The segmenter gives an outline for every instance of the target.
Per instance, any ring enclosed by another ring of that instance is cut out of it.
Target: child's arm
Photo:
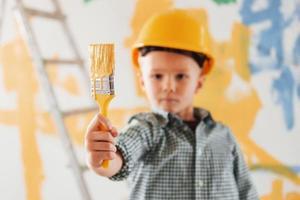
[[[85,146],[88,156],[87,165],[88,163],[89,168],[101,176],[110,177],[114,175],[119,172],[122,167],[123,163],[123,159],[121,153],[117,151],[115,144],[114,138],[118,135],[116,129],[111,126],[108,120],[99,114],[94,117],[94,118],[89,125],[86,133],[85,140]],[[108,168],[104,168],[100,167],[103,160],[110,160]],[[108,127],[109,131],[105,131],[104,127]]]
[[[259,198],[255,187],[251,179],[247,165],[244,159],[243,154],[237,142],[235,146],[234,159],[234,173],[239,192],[239,196],[241,200],[258,200]]]

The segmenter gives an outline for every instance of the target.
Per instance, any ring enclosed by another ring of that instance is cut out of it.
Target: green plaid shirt
[[[127,179],[131,190],[130,199],[135,200],[190,200],[194,199],[205,200],[214,200],[218,199],[223,200],[247,200],[258,199],[258,195],[250,179],[248,169],[246,165],[241,151],[234,137],[228,128],[220,123],[215,122],[207,111],[203,109],[195,108],[194,113],[195,117],[199,122],[195,132],[190,129],[188,125],[179,118],[173,114],[161,111],[137,114],[130,119],[127,127],[123,130],[118,138],[117,145],[118,150],[123,154],[124,162],[122,169],[117,174],[109,178],[112,180],[122,180]]]

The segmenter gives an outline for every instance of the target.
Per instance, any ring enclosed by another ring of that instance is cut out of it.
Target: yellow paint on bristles
[[[91,68],[91,72],[92,78],[99,78],[99,77],[112,75],[114,71],[114,45],[112,44],[91,44],[90,47]]]
[[[114,73],[114,44],[91,44],[89,48],[90,52],[91,79],[92,92],[92,96],[98,104],[100,109],[100,113],[107,118],[107,112],[108,106],[110,102],[114,96],[114,91],[113,84],[109,83],[109,81],[113,81],[113,79],[110,80]],[[95,88],[101,84],[101,87],[108,87],[108,93],[104,92],[97,92]],[[109,168],[109,160],[104,160],[100,166],[104,168]],[[97,79],[105,80],[100,82],[97,86],[96,82]],[[108,130],[107,126],[102,128],[105,130]],[[102,79],[106,77],[108,79]]]

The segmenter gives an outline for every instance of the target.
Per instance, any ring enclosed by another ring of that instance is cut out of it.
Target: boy
[[[89,156],[88,163],[89,167],[99,175],[108,177],[112,180],[122,180],[128,178],[131,189],[130,199],[135,200],[143,199],[160,200],[193,199],[210,200],[214,199],[233,200],[258,199],[255,189],[251,181],[240,149],[229,129],[220,123],[214,121],[207,110],[193,107],[193,97],[202,86],[206,74],[210,71],[213,60],[207,52],[208,47],[205,42],[206,34],[199,20],[186,10],[176,9],[152,17],[143,27],[132,51],[134,65],[138,67],[140,80],[153,112],[137,114],[130,119],[128,125],[117,138],[117,143],[113,142],[118,133],[104,117],[98,114],[92,121],[87,130],[85,144]],[[100,167],[103,160],[110,160],[109,169]],[[102,129],[103,125],[108,126],[109,132]]]

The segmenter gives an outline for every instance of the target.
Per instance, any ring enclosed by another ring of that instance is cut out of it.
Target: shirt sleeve
[[[239,193],[239,199],[244,200],[259,200],[259,198],[255,187],[251,179],[250,175],[249,170],[243,156],[243,154],[236,140],[234,138],[235,144],[235,148],[233,153],[234,155],[234,173]]]
[[[153,132],[150,124],[149,123],[134,119],[129,122],[127,127],[122,131],[121,131],[120,135],[117,140],[116,146],[118,150],[122,155],[123,159],[123,165],[121,169],[118,173],[113,176],[109,178],[110,180],[119,181],[126,179],[132,171],[135,165],[145,154],[149,150],[152,145],[152,138]]]

